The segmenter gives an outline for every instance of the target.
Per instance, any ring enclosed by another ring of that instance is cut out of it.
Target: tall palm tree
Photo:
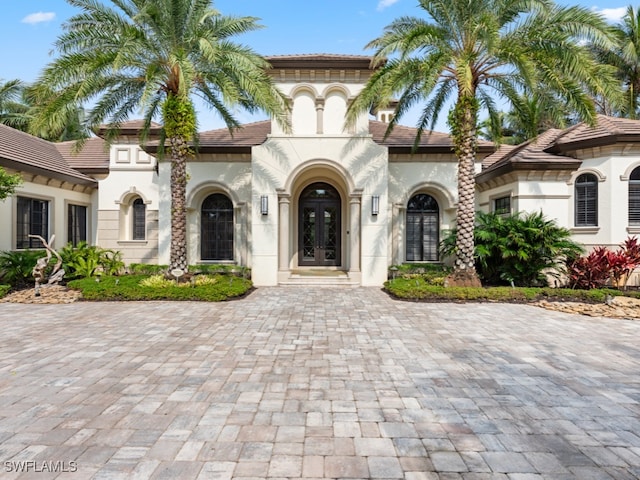
[[[108,140],[117,134],[118,126],[134,112],[143,111],[145,128],[141,135],[144,142],[153,118],[161,119],[171,164],[171,224],[170,269],[187,269],[186,162],[193,153],[191,145],[197,134],[197,120],[193,102],[194,95],[201,97],[225,122],[230,130],[240,126],[231,109],[236,105],[251,111],[261,109],[274,117],[286,127],[286,114],[283,97],[267,74],[268,62],[249,48],[233,41],[234,36],[260,28],[256,18],[223,16],[211,6],[211,0],[108,0],[109,6],[98,0],[66,0],[82,11],[66,21],[65,30],[54,45],[60,54],[43,72],[38,82],[45,96],[47,91],[58,92],[42,110],[35,128],[62,122],[65,110],[79,102],[96,101],[87,117],[87,126],[92,127],[109,122]]]
[[[27,131],[29,123],[29,118],[27,114],[29,107],[23,100],[23,96],[25,85],[21,80],[16,79],[0,83],[0,123],[22,131]]]
[[[615,83],[607,69],[599,64],[583,43],[587,41],[600,46],[610,46],[612,42],[609,26],[603,18],[582,7],[561,8],[548,0],[419,0],[419,6],[428,18],[402,17],[389,24],[382,35],[368,43],[367,48],[375,49],[374,64],[379,67],[349,108],[347,121],[353,123],[360,114],[369,110],[372,105],[385,105],[399,93],[396,115],[388,126],[388,134],[406,112],[417,103],[424,103],[417,125],[416,146],[425,128],[435,126],[438,115],[450,99],[454,100],[448,119],[458,163],[458,191],[456,256],[452,284],[479,284],[474,266],[475,162],[479,111],[484,108],[492,118],[498,117],[493,95],[498,95],[515,105],[525,86],[532,90],[539,85],[556,94],[584,120],[591,123],[595,121],[594,101],[585,92],[585,87],[606,97],[615,95]]]
[[[626,12],[621,21],[614,28],[617,44],[612,48],[602,48],[602,46],[594,46],[594,50],[601,62],[615,67],[617,76],[624,89],[624,107],[621,111],[617,111],[606,102],[603,102],[603,109],[610,113],[619,114],[634,119],[640,118],[639,104],[640,94],[640,10],[628,5]]]

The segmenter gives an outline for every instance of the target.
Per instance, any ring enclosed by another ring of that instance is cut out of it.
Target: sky
[[[417,7],[417,0],[324,0],[320,1],[280,0],[214,0],[214,7],[225,15],[258,17],[263,29],[234,38],[238,42],[248,45],[261,55],[276,55],[322,53],[368,55],[374,52],[363,49],[367,43],[381,34],[385,26],[400,16],[421,16],[423,10]],[[78,11],[64,0],[2,0],[2,14],[0,18],[0,29],[3,33],[4,42],[0,51],[0,80],[5,81],[15,79],[32,82],[38,77],[39,73],[53,58],[54,43],[63,30],[64,21]],[[620,0],[557,0],[560,5],[581,5],[601,13],[613,23],[618,21],[630,3]],[[224,127],[223,122],[207,109],[198,112],[200,131]],[[266,117],[238,112],[237,117],[244,123],[261,119]],[[418,116],[416,111],[408,114],[399,122],[412,127]],[[436,126],[436,130],[446,131],[445,112]]]

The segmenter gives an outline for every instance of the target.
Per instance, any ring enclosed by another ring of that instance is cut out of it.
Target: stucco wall
[[[79,191],[64,188],[60,182],[42,177],[37,177],[32,181],[26,180],[16,191],[14,195],[0,202],[0,217],[4,222],[4,228],[0,228],[0,251],[12,250],[16,248],[16,213],[17,197],[22,196],[49,201],[49,236],[55,235],[53,247],[57,249],[61,248],[68,243],[68,220],[67,205],[71,203],[88,207],[87,234],[89,243],[95,240],[96,235],[94,226],[96,217],[96,212],[92,195],[94,190],[85,191],[84,187],[76,187]]]

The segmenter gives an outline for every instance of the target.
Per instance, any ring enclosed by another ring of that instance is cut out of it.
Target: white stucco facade
[[[395,105],[359,117],[353,126],[345,129],[345,113],[371,74],[368,57],[324,55],[272,57],[274,80],[291,105],[290,132],[273,120],[246,125],[232,135],[225,129],[201,132],[198,150],[187,166],[187,252],[189,265],[220,263],[250,267],[255,286],[278,285],[334,277],[349,285],[380,286],[386,280],[389,266],[406,262],[441,262],[437,247],[448,230],[454,227],[457,203],[457,164],[448,134],[425,134],[414,150],[415,129],[398,125],[389,136],[384,135]],[[0,203],[0,217],[11,227],[0,230],[0,250],[20,249],[34,208],[47,207],[39,218],[46,222],[47,235],[56,234],[56,247],[84,238],[68,236],[83,229],[86,241],[121,252],[125,263],[169,264],[171,222],[170,163],[156,158],[159,125],[146,145],[139,145],[140,121],[126,123],[120,136],[109,147],[99,138],[77,156],[68,149],[1,127],[0,134],[12,140],[0,145],[0,165],[23,176],[24,182],[14,196]],[[477,209],[507,213],[539,211],[569,230],[584,246],[619,245],[627,236],[640,233],[640,196],[635,204],[629,187],[640,175],[640,122],[600,117],[598,127],[577,126],[565,131],[548,131],[534,142],[499,150],[481,141],[476,162]],[[72,205],[86,213],[86,220],[71,219]],[[590,199],[577,198],[589,190]]]

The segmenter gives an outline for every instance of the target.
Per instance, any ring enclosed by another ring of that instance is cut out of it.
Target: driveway
[[[640,322],[570,315],[522,305],[488,304],[425,304],[394,301],[377,289],[259,288],[245,299],[223,303],[168,302],[49,305],[0,304],[0,478],[117,479],[337,478],[434,479],[627,479],[640,478]]]

